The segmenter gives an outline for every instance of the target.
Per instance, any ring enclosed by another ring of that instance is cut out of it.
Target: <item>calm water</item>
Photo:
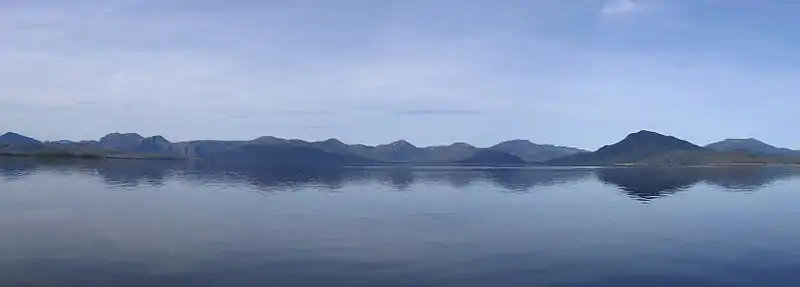
[[[202,167],[166,162],[108,161],[38,161],[16,158],[0,158],[0,286],[637,286],[797,286],[800,275],[800,169],[786,168],[602,169],[412,169],[286,170]]]

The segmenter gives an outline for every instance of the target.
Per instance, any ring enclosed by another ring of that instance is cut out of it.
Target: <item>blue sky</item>
[[[336,137],[346,142],[376,144],[403,138],[421,146],[463,141],[483,146],[514,138],[593,149],[644,128],[670,134],[701,144],[732,137],[755,137],[779,146],[800,148],[800,65],[799,2],[770,0],[504,0],[498,1],[432,0],[286,0],[282,1],[232,0],[98,0],[48,1],[0,0],[0,131],[15,131],[42,139],[95,139],[109,132],[138,132],[144,135],[160,134],[172,140],[205,139],[248,139],[265,135],[312,140]]]

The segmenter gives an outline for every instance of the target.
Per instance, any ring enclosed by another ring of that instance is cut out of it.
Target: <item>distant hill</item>
[[[549,161],[547,164],[554,165],[643,165],[666,166],[717,165],[751,165],[774,164],[800,164],[800,157],[793,157],[778,153],[779,149],[770,146],[753,140],[733,141],[710,145],[714,148],[705,148],[677,138],[649,131],[641,131],[629,135],[620,142],[603,147],[594,152],[573,155]]]
[[[12,132],[8,132],[0,136],[0,154],[14,154],[27,153],[34,152],[42,148],[43,143],[35,139]]]
[[[0,144],[11,146],[24,145],[32,145],[41,144],[41,142],[35,139],[12,132],[8,132],[0,136]]]
[[[747,139],[728,139],[707,145],[706,148],[720,152],[742,152],[765,156],[795,156],[800,157],[800,151],[793,150],[785,148],[781,148],[770,145],[753,138],[749,138]]]
[[[373,148],[369,149],[367,156],[374,159],[386,162],[397,162],[401,163],[406,162],[417,162],[425,160],[425,153],[423,149],[419,148],[405,140],[399,140],[388,144],[378,145]]]
[[[324,141],[313,142],[308,144],[312,147],[329,152],[340,154],[361,154],[358,152],[356,152],[354,147],[346,144],[341,141],[337,139],[332,138]]]
[[[679,151],[703,151],[703,148],[684,140],[650,131],[643,130],[638,132],[630,134],[620,142],[610,145],[605,146],[594,152],[577,154],[556,159],[546,162],[552,165],[604,165],[627,164],[634,164],[654,156],[670,152]]]
[[[481,149],[466,143],[459,142],[444,146],[432,146],[424,148],[426,155],[426,160],[433,163],[442,162],[446,163],[451,162],[467,161],[470,159],[474,159],[480,153],[487,150],[485,149]]]
[[[489,149],[504,152],[518,157],[528,162],[545,162],[554,159],[581,153],[586,153],[587,151],[570,147],[537,144],[527,140],[513,140],[500,143],[489,148]]]
[[[0,154],[7,155],[33,155],[51,157],[104,157],[107,153],[91,144],[76,143],[68,141],[42,142],[38,140],[15,133],[7,133],[0,137]]]
[[[134,133],[112,133],[102,137],[98,142],[98,147],[111,150],[126,150],[134,148],[141,143],[144,137],[138,134]]]
[[[146,138],[136,133],[112,133],[102,137],[96,144],[96,147],[102,149],[115,153],[131,154],[153,156],[185,157],[186,153],[182,146],[174,144],[162,136],[154,136]]]
[[[468,159],[476,155],[476,153],[484,149],[475,147],[466,143],[454,143],[449,145],[422,147],[418,147],[404,140],[399,140],[389,144],[373,146],[359,145],[348,145],[336,139],[324,140],[326,141],[306,143],[312,147],[335,153],[355,155],[386,163],[423,164],[449,164]]]
[[[504,152],[488,149],[478,151],[472,156],[463,160],[456,161],[456,163],[462,164],[475,165],[523,165],[527,163],[527,162],[516,156]]]
[[[379,162],[366,158],[358,156],[333,153],[310,147],[294,145],[275,145],[253,144],[245,144],[239,146],[208,153],[206,155],[206,159],[218,164],[247,165],[272,166],[278,165],[281,166],[311,166],[315,167],[328,166],[357,165],[367,165],[378,164]]]
[[[162,136],[154,136],[152,137],[144,138],[137,144],[131,147],[129,151],[142,154],[158,155],[173,156],[183,156],[183,151],[177,146],[172,143]]]

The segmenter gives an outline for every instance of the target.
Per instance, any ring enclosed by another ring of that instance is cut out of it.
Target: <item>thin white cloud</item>
[[[630,14],[635,12],[641,9],[641,3],[636,0],[607,0],[601,10],[601,14],[608,16],[613,16]]]

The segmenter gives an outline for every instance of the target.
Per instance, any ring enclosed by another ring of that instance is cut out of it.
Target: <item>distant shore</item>
[[[375,164],[353,165],[342,165],[342,167],[351,168],[396,168],[400,167],[417,168],[527,168],[706,168],[729,167],[800,167],[800,164],[788,163],[728,163],[693,165],[669,165],[647,164],[624,164],[602,165],[549,165],[542,163],[514,164],[469,164],[447,163],[373,163]],[[0,152],[0,157],[22,157],[48,159],[104,160],[168,161],[204,161],[201,159],[195,159],[163,156],[117,155],[79,154],[57,153],[31,153],[9,152]]]
[[[149,156],[127,155],[109,155],[87,154],[52,153],[32,153],[10,152],[0,152],[0,156],[9,157],[21,157],[44,158],[71,159],[84,159],[103,160],[107,159],[124,160],[187,160],[189,159],[183,158],[160,156]]]

